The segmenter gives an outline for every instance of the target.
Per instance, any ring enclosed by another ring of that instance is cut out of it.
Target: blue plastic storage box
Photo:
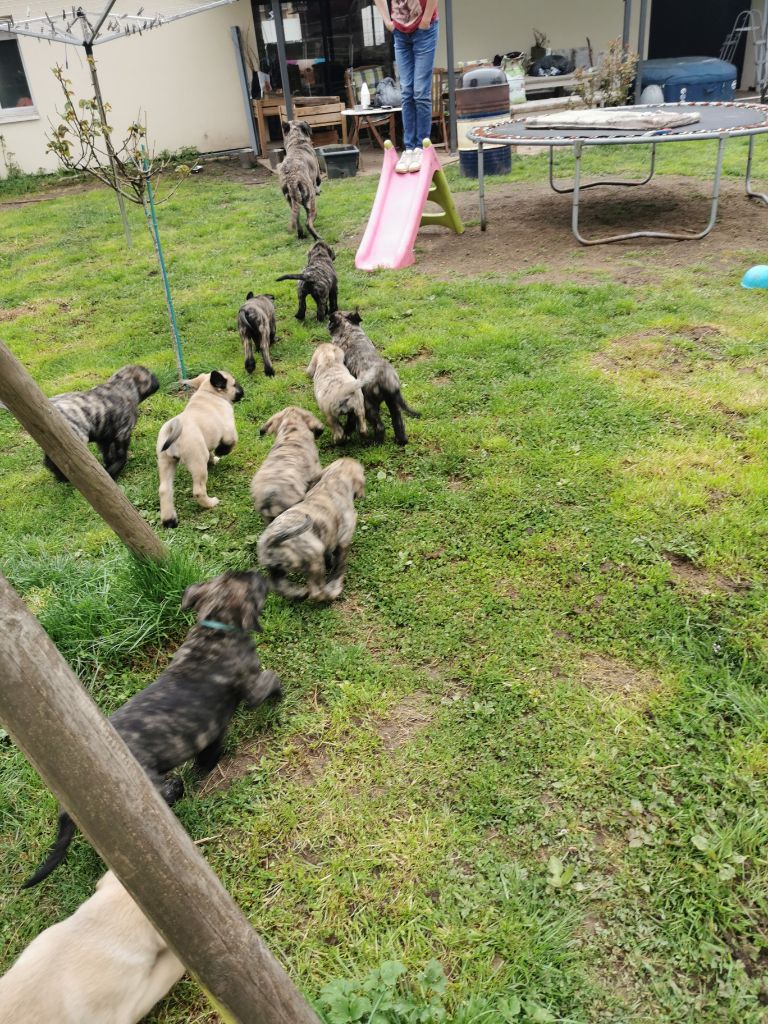
[[[659,85],[663,90],[665,102],[724,101],[733,99],[738,75],[737,68],[731,63],[712,57],[680,57],[644,61],[640,63],[641,89],[649,85]]]

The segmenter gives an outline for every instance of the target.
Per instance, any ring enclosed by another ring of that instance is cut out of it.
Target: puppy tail
[[[164,452],[180,437],[183,425],[179,417],[175,417],[165,425],[167,427],[168,431],[166,438],[160,450]]]
[[[274,535],[271,539],[271,544],[275,545],[280,544],[297,536],[307,531],[312,525],[312,520],[310,516],[306,515],[303,522],[294,526],[288,528]]]
[[[283,275],[275,279],[277,282],[287,280],[298,280],[302,281],[307,280],[304,273],[299,274],[289,274]]]
[[[76,832],[76,827],[74,822],[65,811],[59,813],[57,835],[46,859],[33,875],[22,884],[22,889],[27,889],[36,885],[50,875],[66,856],[67,850]]]
[[[397,392],[397,404],[409,417],[416,418],[421,418],[421,414],[407,405],[400,391]]]

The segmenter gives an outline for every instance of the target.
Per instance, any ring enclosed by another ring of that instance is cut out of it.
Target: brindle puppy
[[[163,673],[109,717],[112,724],[169,805],[180,797],[183,787],[180,778],[166,774],[192,758],[199,776],[207,775],[219,761],[230,720],[241,701],[251,708],[282,692],[279,677],[272,671],[263,669],[249,633],[260,630],[259,619],[269,588],[266,580],[256,571],[224,573],[211,581],[190,586],[183,595],[182,609],[196,609],[197,621]],[[22,887],[27,889],[46,878],[63,860],[75,832],[75,824],[63,808],[59,813],[57,837],[45,861]]]
[[[306,315],[306,301],[308,295],[315,300],[317,320],[321,321],[338,309],[338,283],[334,266],[335,254],[332,248],[323,241],[317,241],[309,251],[305,268],[300,274],[289,274],[278,277],[277,281],[296,280],[299,304],[295,319],[303,321]]]
[[[275,443],[251,482],[251,494],[255,507],[267,524],[284,511],[302,500],[308,490],[320,477],[322,470],[315,441],[323,432],[323,425],[318,419],[306,410],[296,407],[287,407],[271,417],[260,429],[260,435],[275,434]]]
[[[285,157],[278,167],[278,177],[282,191],[291,209],[291,232],[296,231],[299,238],[307,237],[299,218],[300,208],[304,208],[306,215],[306,228],[316,241],[319,237],[314,228],[314,222],[316,215],[316,195],[321,183],[319,163],[311,142],[311,128],[304,120],[289,121],[289,127],[284,139]]]
[[[137,421],[139,404],[157,391],[159,384],[154,374],[143,365],[128,365],[119,370],[106,382],[87,391],[63,393],[50,399],[78,436],[85,442],[95,442],[99,447],[105,468],[113,479],[119,475],[126,463],[132,432]],[[44,464],[60,481],[67,481],[66,477],[46,454]]]
[[[354,499],[364,496],[364,469],[360,463],[350,458],[342,458],[329,465],[304,500],[281,514],[264,531],[258,541],[258,562],[268,570],[272,587],[286,598],[309,598],[318,601],[329,601],[341,596],[348,552],[356,524]],[[286,578],[292,572],[306,577],[306,586],[297,585]]]
[[[385,430],[380,413],[380,406],[383,400],[390,413],[396,442],[404,446],[407,442],[402,412],[418,419],[420,414],[408,406],[402,396],[399,377],[393,366],[377,352],[376,348],[359,325],[363,320],[358,312],[344,312],[338,311],[330,316],[329,328],[333,342],[344,351],[345,364],[353,375],[361,381],[365,400],[366,418],[374,430],[374,438],[377,443],[383,441]]]
[[[342,416],[346,416],[348,424],[354,424],[361,434],[367,434],[367,427],[364,398],[362,387],[364,382],[354,377],[344,365],[344,352],[336,345],[324,343],[317,346],[306,372],[313,381],[315,398],[331,429],[333,441],[337,443],[344,439],[345,431],[340,422]]]
[[[274,377],[274,371],[270,358],[270,345],[276,342],[276,326],[274,300],[274,295],[268,294],[255,296],[253,292],[249,292],[245,302],[240,308],[237,319],[239,333],[243,344],[245,357],[245,369],[250,374],[255,370],[254,345],[258,346],[262,359],[265,375]]]

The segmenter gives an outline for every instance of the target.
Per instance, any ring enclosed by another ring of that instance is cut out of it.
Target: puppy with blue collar
[[[250,709],[281,693],[281,681],[275,672],[262,669],[259,656],[251,638],[251,632],[260,630],[259,617],[270,588],[266,579],[256,571],[224,573],[210,581],[189,586],[182,597],[182,609],[194,609],[198,617],[178,651],[157,680],[145,688],[110,716],[110,722],[170,805],[183,794],[181,779],[168,773],[193,758],[199,777],[207,775],[220,760],[228,727],[237,707],[243,702]],[[75,831],[75,824],[64,809],[59,812],[57,836],[45,861],[22,887],[29,888],[46,878],[64,858]]]

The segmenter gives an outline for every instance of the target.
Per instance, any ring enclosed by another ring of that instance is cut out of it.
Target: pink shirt
[[[391,16],[394,28],[407,33],[411,33],[417,30],[427,6],[427,0],[391,0]],[[433,14],[430,24],[434,23],[438,18],[437,7]]]

